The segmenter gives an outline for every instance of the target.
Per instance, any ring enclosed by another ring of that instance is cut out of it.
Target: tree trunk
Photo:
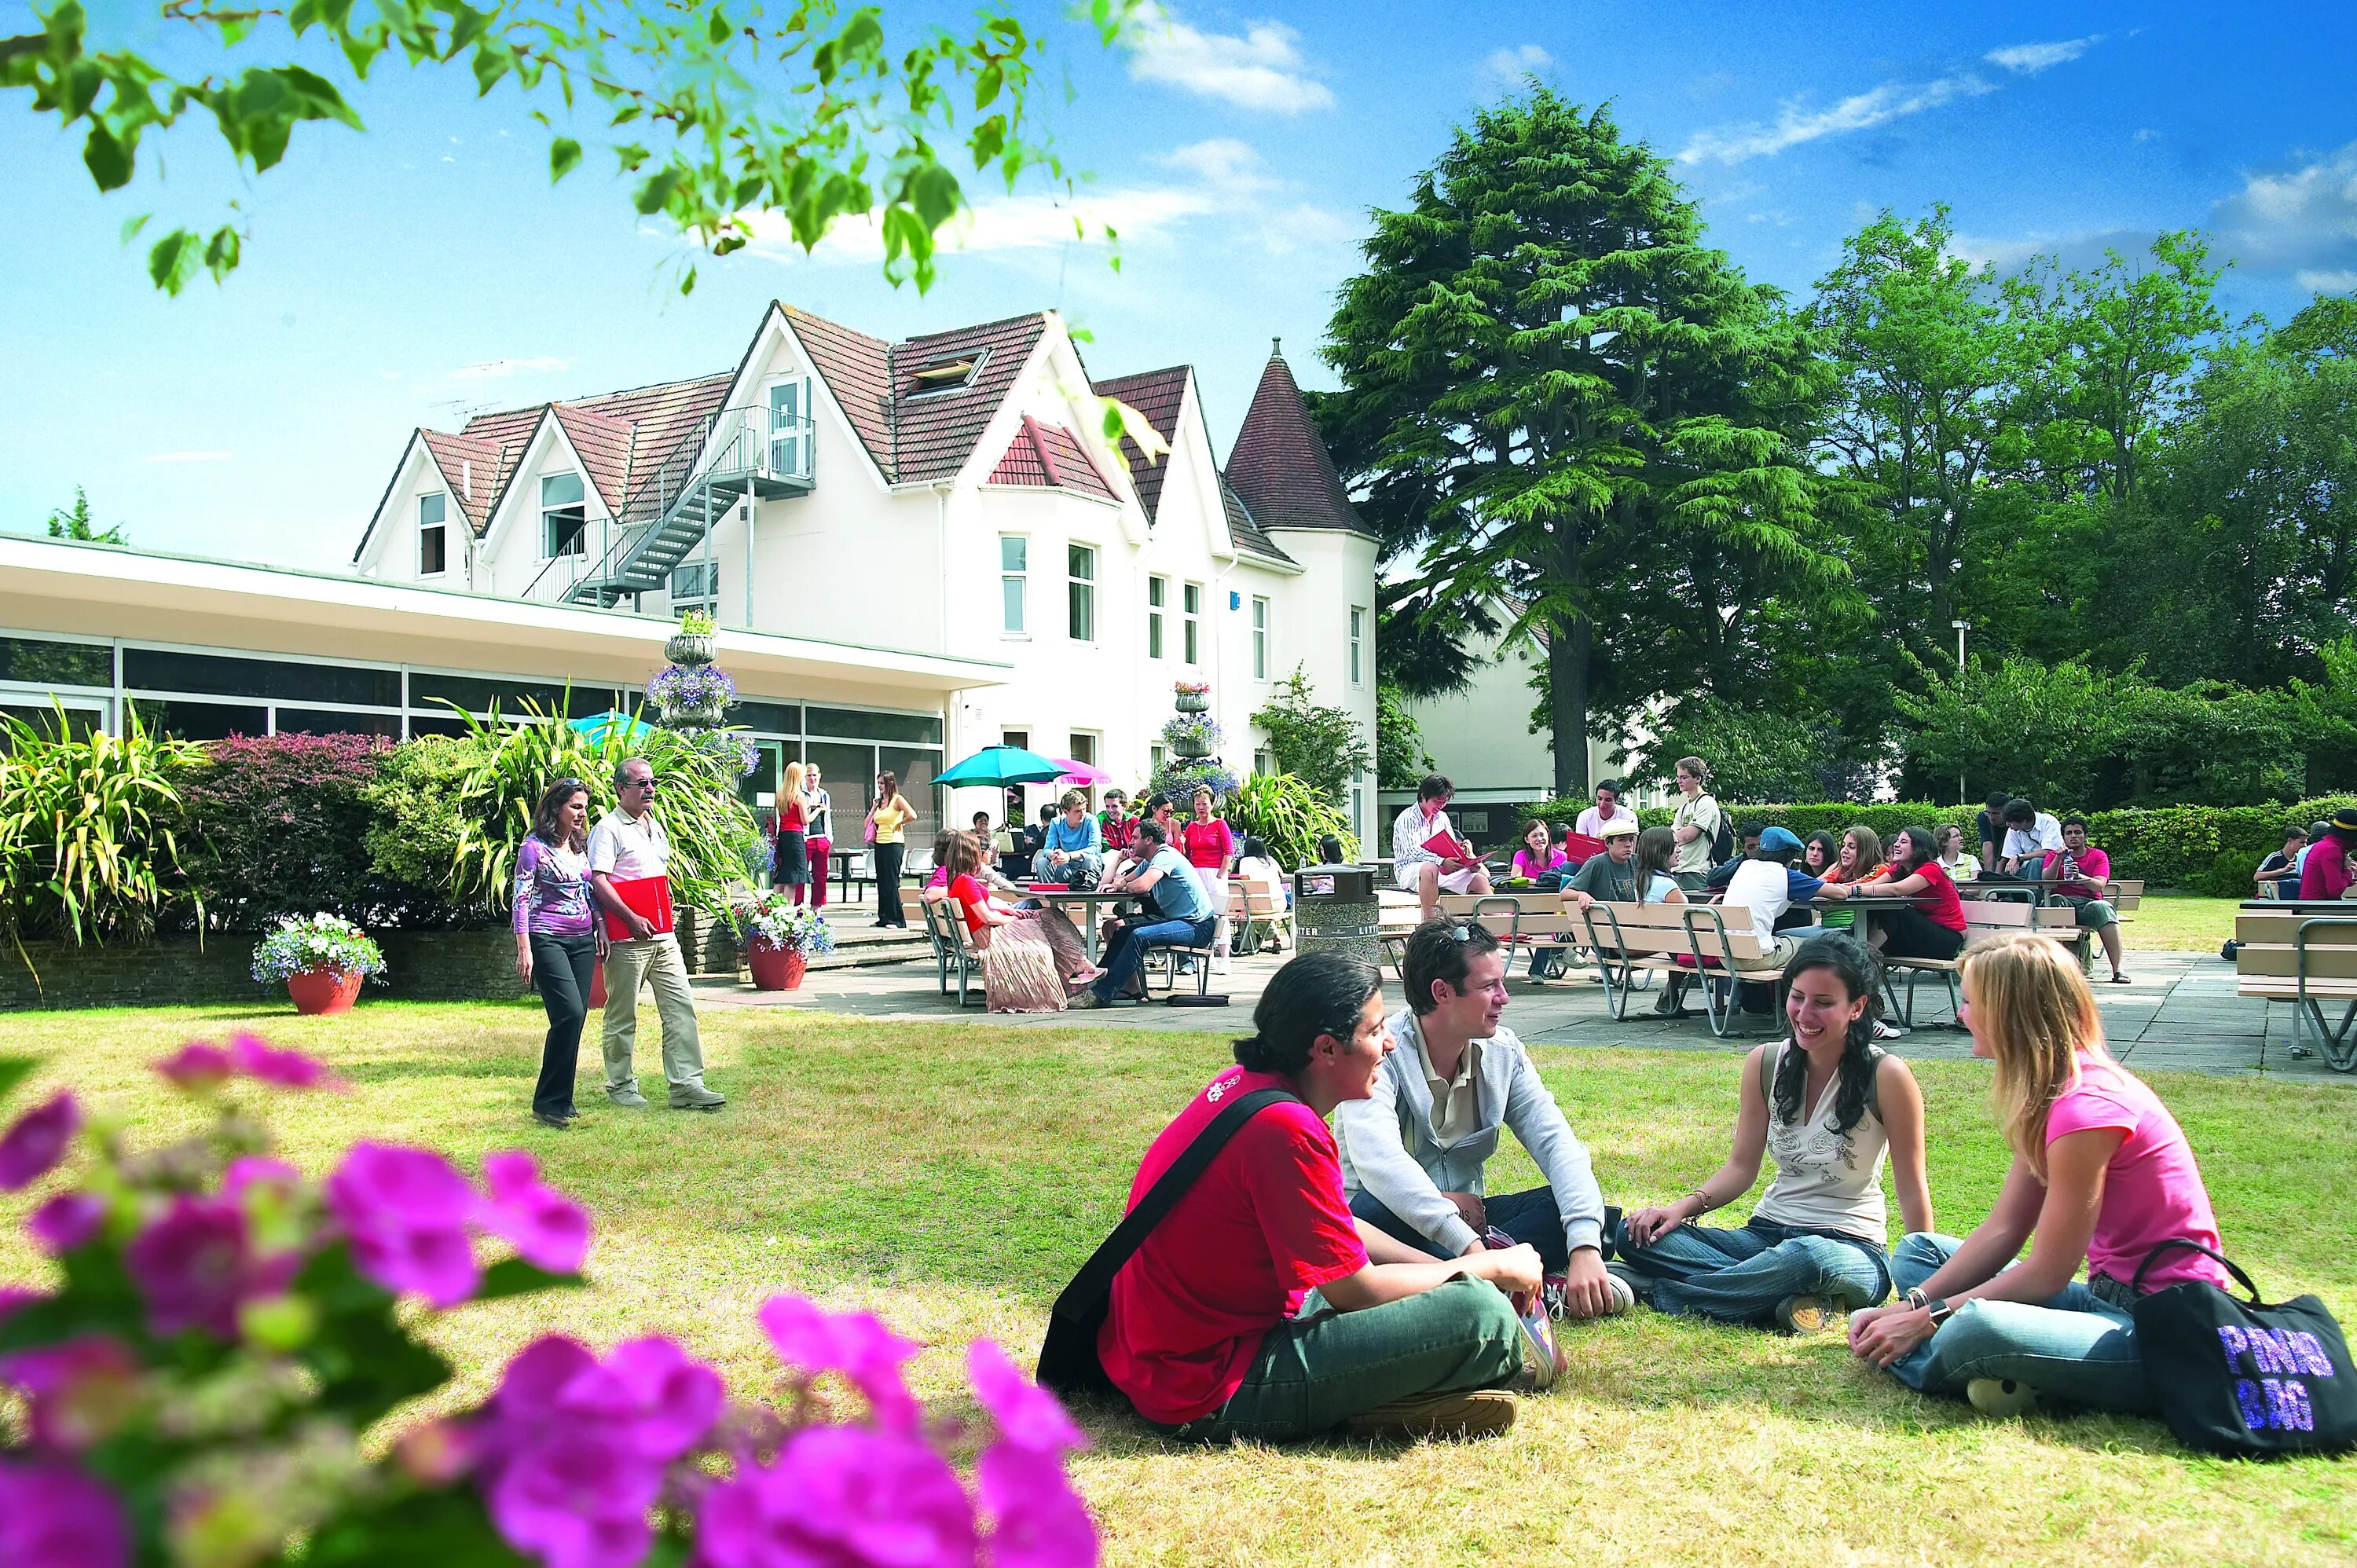
[[[1584,799],[1588,793],[1588,712],[1593,624],[1583,616],[1566,622],[1559,618],[1550,624],[1547,652],[1555,796],[1560,799]]]

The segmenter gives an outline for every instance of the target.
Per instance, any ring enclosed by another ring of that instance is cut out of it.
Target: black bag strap
[[[1054,1316],[1071,1318],[1086,1312],[1107,1293],[1116,1273],[1246,1122],[1264,1108],[1284,1101],[1300,1102],[1297,1096],[1286,1090],[1272,1088],[1251,1091],[1227,1105],[1193,1140],[1099,1247],[1057,1298]]]
[[[2245,1291],[2254,1305],[2267,1305],[2254,1282],[2237,1264],[2219,1252],[2200,1242],[2181,1238],[2174,1238],[2157,1243],[2147,1254],[2136,1270],[2131,1286],[2133,1292],[2141,1296],[2147,1273],[2162,1254],[2173,1249],[2188,1249],[2202,1253],[2221,1264]]]

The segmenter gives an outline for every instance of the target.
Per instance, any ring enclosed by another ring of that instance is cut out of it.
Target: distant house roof
[[[1273,351],[1225,467],[1226,477],[1263,531],[1313,529],[1373,533],[1350,503],[1328,449],[1317,431],[1282,352]]]
[[[1181,365],[1092,382],[1097,394],[1121,401],[1143,413],[1164,442],[1174,445],[1191,367]],[[1157,517],[1163,484],[1170,458],[1167,454],[1158,459],[1151,458],[1126,435],[1121,440],[1120,452],[1129,467],[1133,483],[1149,522]]]
[[[1027,414],[986,483],[993,485],[1068,489],[1108,500],[1118,499],[1071,432],[1060,425],[1045,424]]]

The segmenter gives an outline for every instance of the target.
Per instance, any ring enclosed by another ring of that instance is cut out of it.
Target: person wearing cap
[[[1606,854],[1590,856],[1562,891],[1566,910],[1583,909],[1597,902],[1636,903],[1664,900],[1662,894],[1648,886],[1634,854],[1640,828],[1634,820],[1616,820],[1603,824],[1599,836],[1606,845]]]
[[[2333,900],[2351,896],[2353,879],[2349,857],[2357,850],[2357,808],[2341,808],[2325,825],[2325,832],[2307,849],[2298,894],[2301,900]]]

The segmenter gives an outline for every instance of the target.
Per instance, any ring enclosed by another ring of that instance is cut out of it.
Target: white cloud
[[[1992,266],[2000,275],[2015,273],[2037,257],[2053,256],[2064,270],[2090,271],[2103,264],[2108,252],[2115,252],[2134,263],[2147,259],[2156,234],[2149,229],[2111,228],[2059,232],[2040,231],[2013,239],[1962,233],[1953,236],[1951,251],[1970,263]]]
[[[1334,105],[1332,91],[1308,73],[1296,43],[1299,34],[1280,22],[1249,22],[1241,36],[1206,32],[1182,22],[1167,9],[1157,18],[1146,23],[1131,36],[1130,74],[1136,80],[1161,81],[1201,96],[1219,99],[1247,109],[1290,115]]]
[[[1773,126],[1751,125],[1699,133],[1677,156],[1677,162],[1691,165],[1707,160],[1730,165],[1774,154],[1820,138],[1866,129],[1943,105],[1998,91],[1992,83],[1970,71],[1919,84],[1887,83],[1845,99],[1826,110],[1809,112],[1798,99],[1786,102]]]
[[[2158,140],[2161,137],[2162,133],[2152,127],[2143,127],[2134,133],[2132,139],[2135,143],[2143,144]]]
[[[465,382],[478,382],[502,380],[519,374],[555,371],[566,368],[569,360],[552,356],[536,356],[528,358],[491,360],[465,366],[449,372],[448,380]]]
[[[175,465],[221,462],[230,460],[235,456],[231,451],[212,449],[195,449],[152,454],[141,461],[145,465]]]
[[[2337,271],[2301,270],[2295,274],[2296,281],[2300,286],[2319,294],[2336,294],[2357,293],[2357,269],[2345,269]]]
[[[2303,286],[2334,293],[2347,287],[2357,264],[2357,141],[2332,154],[2280,172],[2245,173],[2244,189],[2215,205],[2209,223],[2222,249],[2247,272],[2292,276]]]
[[[2077,59],[2094,45],[2102,41],[2104,36],[2099,34],[2074,39],[2016,45],[1989,51],[1983,58],[1989,63],[2023,75],[2033,75],[2055,66]]]
[[[1485,65],[1491,72],[1501,78],[1517,81],[1527,75],[1544,72],[1555,63],[1550,52],[1533,42],[1512,48],[1499,48],[1486,58]]]

